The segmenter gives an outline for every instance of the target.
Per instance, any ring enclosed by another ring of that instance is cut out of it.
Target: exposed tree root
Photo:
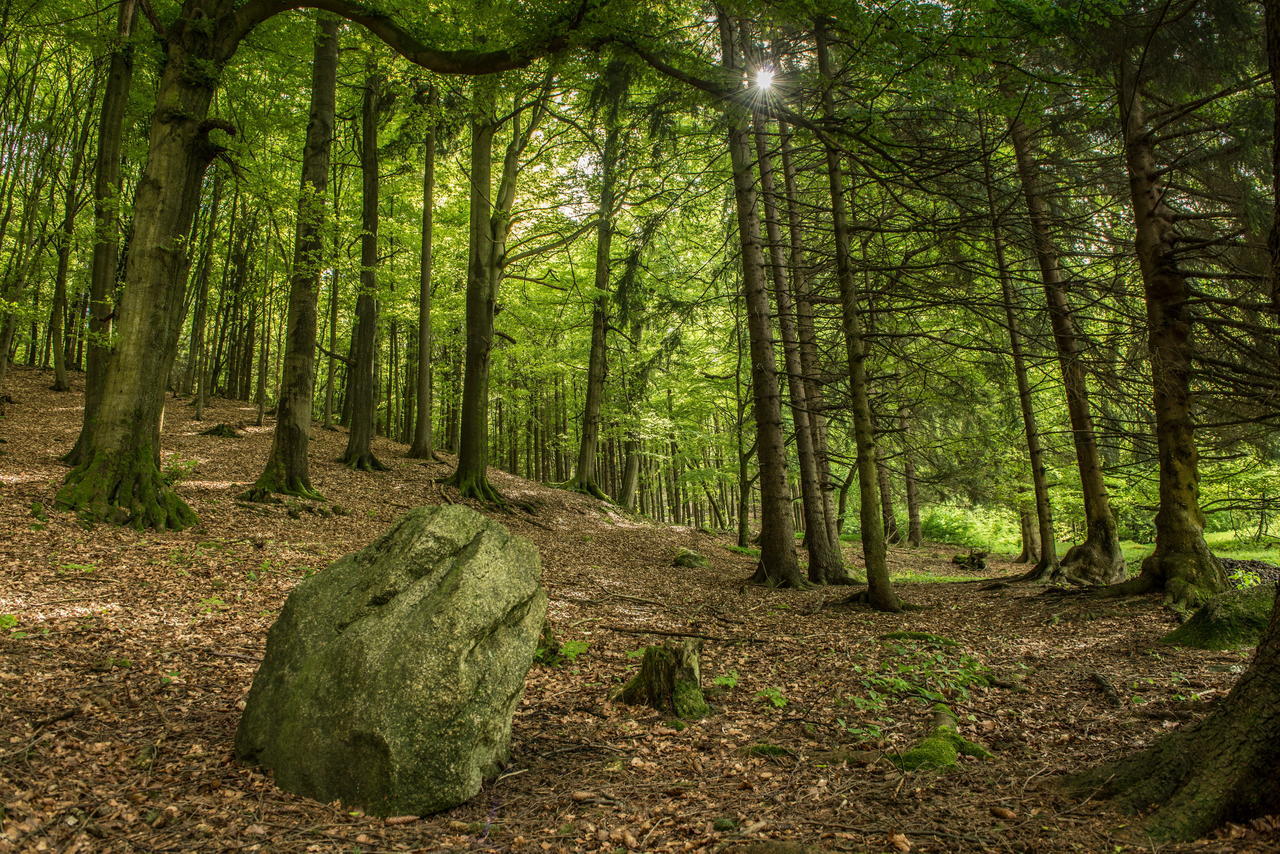
[[[196,524],[198,520],[195,514],[164,479],[149,448],[131,454],[116,455],[99,452],[93,454],[82,464],[69,473],[55,500],[59,508],[79,512],[83,518],[131,526],[138,529],[181,530]]]
[[[370,450],[350,456],[346,456],[338,460],[350,468],[357,471],[372,472],[390,471],[389,467],[380,462]]]
[[[983,747],[960,736],[957,729],[957,718],[947,705],[939,703],[933,706],[932,727],[929,734],[909,750],[889,759],[902,770],[937,770],[955,765],[960,754],[985,759],[993,755]]]
[[[290,478],[285,476],[279,464],[270,464],[251,488],[238,496],[242,500],[260,503],[278,503],[277,495],[287,495],[314,501],[322,501],[326,500],[322,494],[315,490],[307,478]]]
[[[889,613],[899,613],[909,610],[915,610],[917,607],[904,602],[891,590],[887,593],[874,591],[869,587],[853,594],[840,602],[840,604],[859,605],[864,605],[878,611]]]
[[[1080,585],[1106,585],[1121,582],[1125,577],[1125,560],[1117,542],[1112,537],[1092,531],[1086,540],[1070,548],[1060,562],[1057,570],[1052,573],[1052,579]]]
[[[512,504],[504,495],[493,486],[484,475],[466,475],[459,470],[439,482],[456,487],[460,497],[475,500],[500,508],[504,508]]]
[[[816,586],[801,575],[798,569],[792,573],[787,573],[780,577],[776,576],[768,570],[764,563],[761,561],[757,563],[755,571],[749,579],[750,583],[761,585],[776,589],[793,589],[804,590],[811,589]]]

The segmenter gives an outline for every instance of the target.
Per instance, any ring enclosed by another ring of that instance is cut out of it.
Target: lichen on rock
[[[337,800],[375,815],[423,815],[451,807],[474,796],[505,760],[513,715],[545,620],[546,597],[541,585],[538,554],[532,544],[468,508],[450,505],[415,509],[401,518],[383,538],[299,583],[270,632],[265,657],[256,676],[236,738],[236,756],[271,769],[280,788],[323,801]]]

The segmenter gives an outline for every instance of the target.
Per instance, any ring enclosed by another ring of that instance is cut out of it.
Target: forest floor
[[[253,427],[255,409],[241,402],[214,400],[204,422],[192,422],[186,401],[170,400],[163,438],[164,458],[186,474],[178,490],[200,515],[201,527],[179,533],[139,533],[103,525],[87,528],[67,512],[33,513],[33,502],[50,509],[80,420],[80,395],[50,393],[44,372],[12,372],[0,448],[0,850],[73,851],[734,851],[771,838],[792,840],[834,851],[1157,851],[1132,835],[1133,820],[1096,801],[1067,799],[1052,784],[1059,775],[1129,751],[1203,713],[1247,665],[1247,654],[1183,651],[1157,642],[1176,622],[1153,598],[1113,601],[1050,597],[1030,585],[983,591],[978,579],[1022,570],[1004,560],[962,582],[949,558],[961,549],[934,544],[890,554],[903,596],[922,609],[892,616],[840,604],[849,589],[777,591],[746,584],[753,558],[730,549],[730,540],[632,518],[598,502],[495,472],[496,485],[535,508],[496,517],[540,547],[553,627],[583,652],[559,667],[534,666],[515,721],[510,765],[471,802],[436,816],[382,820],[281,792],[266,774],[232,760],[232,737],[270,625],[298,579],[378,537],[405,509],[450,499],[436,481],[450,466],[405,459],[403,446],[379,439],[375,450],[391,472],[355,473],[335,463],[346,434],[318,429],[312,457],[315,485],[348,516],[244,505],[235,498],[261,471],[271,427]],[[610,703],[609,692],[638,667],[637,649],[663,639],[647,630],[704,634],[703,678],[718,681],[712,715],[682,729],[654,713]],[[949,695],[966,735],[994,752],[991,760],[964,759],[950,770],[903,773],[889,759],[926,733],[930,712],[921,690]],[[1280,821],[1265,819],[1194,844],[1158,850],[1277,851]],[[898,630],[936,633],[959,642],[957,648],[878,638]],[[671,559],[686,546],[708,556],[708,569],[674,569]],[[201,436],[200,431],[218,422],[246,425],[241,439]],[[1010,688],[970,685],[986,671]]]

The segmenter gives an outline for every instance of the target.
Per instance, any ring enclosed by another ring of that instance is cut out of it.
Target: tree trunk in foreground
[[[895,612],[903,610],[903,604],[892,587],[887,566],[887,554],[878,486],[877,456],[866,366],[867,352],[859,313],[857,286],[850,263],[850,243],[843,175],[839,151],[827,144],[825,150],[832,207],[837,275],[840,292],[842,322],[850,377],[851,417],[857,450],[856,467],[860,499],[859,515],[862,544],[869,589],[855,598],[883,611]],[[825,24],[820,20],[815,27],[820,74],[824,80],[831,80],[832,70]],[[823,88],[823,115],[829,121],[833,120],[834,108],[829,86]]]
[[[761,504],[760,558],[752,581],[779,587],[803,587],[805,583],[797,564],[786,467],[786,451],[782,425],[781,402],[772,337],[772,323],[760,235],[757,195],[745,114],[730,116],[729,144],[741,251],[751,369]],[[737,48],[731,22],[722,13],[719,23],[723,55],[729,68],[736,67]]]
[[[362,204],[361,265],[359,292],[356,307],[357,318],[348,393],[351,404],[351,417],[347,446],[341,461],[351,468],[364,471],[382,471],[388,469],[372,454],[371,445],[375,424],[375,374],[374,367],[379,306],[377,301],[378,229],[379,171],[378,141],[379,79],[372,73],[366,81],[363,97],[361,143]]]
[[[1139,576],[1117,588],[1116,592],[1163,591],[1170,602],[1192,610],[1228,587],[1225,570],[1206,544],[1203,534],[1205,520],[1199,505],[1198,454],[1194,434],[1190,380],[1193,345],[1189,286],[1176,261],[1178,237],[1152,150],[1152,131],[1147,127],[1136,74],[1126,61],[1121,77],[1119,104],[1136,229],[1136,246],[1144,285],[1159,464],[1159,508],[1155,519],[1156,549],[1143,563]]]
[[[1169,734],[1135,755],[1088,771],[1069,780],[1069,786],[1084,797],[1099,793],[1134,811],[1156,807],[1143,821],[1143,828],[1159,841],[1195,840],[1227,821],[1244,822],[1259,816],[1280,812],[1280,725],[1280,605],[1278,601],[1251,664],[1227,696],[1202,720]]]
[[[1038,182],[1038,167],[1033,156],[1029,132],[1021,120],[1010,121],[1010,131],[1028,209],[1036,257],[1040,268],[1065,387],[1073,439],[1082,486],[1087,529],[1086,539],[1069,550],[1060,563],[1057,577],[1085,584],[1109,584],[1125,579],[1125,565],[1104,479],[1089,404],[1086,375],[1079,351],[1079,342],[1062,272],[1049,229],[1049,211]]]
[[[432,335],[431,318],[433,255],[433,232],[436,142],[433,113],[429,118],[433,128],[426,133],[423,145],[423,209],[422,213],[419,276],[419,305],[417,339],[416,412],[414,419],[413,440],[407,456],[419,459],[435,459],[433,439]],[[437,94],[433,86],[427,98],[428,109],[434,109],[437,103]]]
[[[314,392],[317,330],[317,309],[321,270],[324,265],[324,232],[326,187],[328,178],[330,147],[334,132],[338,46],[338,19],[325,15],[320,18],[314,48],[310,117],[305,140],[295,239],[294,265],[290,283],[286,343],[273,444],[265,469],[247,495],[252,500],[264,500],[276,492],[312,499],[322,498],[310,482],[308,457]]]

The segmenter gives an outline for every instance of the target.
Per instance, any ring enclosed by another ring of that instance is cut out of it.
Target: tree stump
[[[645,705],[682,719],[694,719],[704,717],[709,710],[701,688],[699,657],[702,641],[690,638],[682,641],[678,646],[666,645],[648,647],[645,651],[640,672],[622,688],[616,698],[622,702],[632,705]]]

